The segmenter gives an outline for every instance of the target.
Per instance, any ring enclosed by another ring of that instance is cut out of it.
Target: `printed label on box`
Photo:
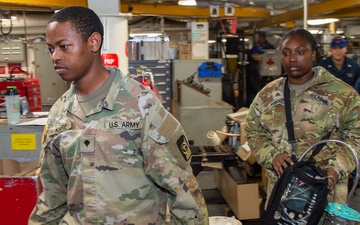
[[[208,39],[209,31],[208,26],[208,22],[192,22],[191,35],[191,40],[194,41],[207,41]]]
[[[25,151],[31,151],[36,150],[36,134],[11,134],[11,149],[14,151],[22,150]]]

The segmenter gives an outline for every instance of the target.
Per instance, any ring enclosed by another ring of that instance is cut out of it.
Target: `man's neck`
[[[345,57],[343,57],[339,59],[332,58],[332,60],[335,64],[342,65],[344,63]]]
[[[94,70],[90,73],[85,76],[84,76],[79,80],[75,81],[75,84],[77,88],[77,92],[79,96],[85,96],[91,93],[96,90],[105,83],[108,78],[110,75],[110,71],[105,68],[107,67],[100,67],[98,70]]]

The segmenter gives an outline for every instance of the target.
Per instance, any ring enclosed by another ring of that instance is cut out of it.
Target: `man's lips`
[[[55,65],[54,68],[56,72],[56,73],[61,74],[65,72],[66,68],[67,67],[63,66]]]

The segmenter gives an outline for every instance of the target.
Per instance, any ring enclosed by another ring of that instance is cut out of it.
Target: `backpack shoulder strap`
[[[286,122],[285,124],[287,128],[288,132],[288,141],[291,145],[292,149],[292,153],[291,157],[294,162],[296,159],[296,151],[295,146],[294,146],[296,142],[294,128],[294,124],[292,119],[291,110],[290,91],[288,81],[288,79],[286,79],[284,87],[284,98],[285,106]],[[325,144],[326,143],[324,143],[317,146],[316,147],[312,153],[312,154],[309,159],[309,160],[313,161],[314,160],[314,156],[318,154],[321,150]],[[326,135],[321,138],[321,140],[324,140],[329,138],[331,133],[331,131],[329,131]]]

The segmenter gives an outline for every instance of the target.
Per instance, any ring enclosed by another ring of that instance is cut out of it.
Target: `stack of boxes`
[[[209,49],[208,45],[209,29],[208,22],[193,22],[191,25],[191,46],[192,52],[191,59],[208,59],[209,57]]]
[[[208,22],[192,22],[191,25],[191,43],[184,41],[179,42],[178,45],[179,59],[209,59],[209,52],[208,39],[209,35]]]
[[[189,43],[185,42],[179,42],[178,46],[179,58],[180,59],[191,59],[191,45]]]

